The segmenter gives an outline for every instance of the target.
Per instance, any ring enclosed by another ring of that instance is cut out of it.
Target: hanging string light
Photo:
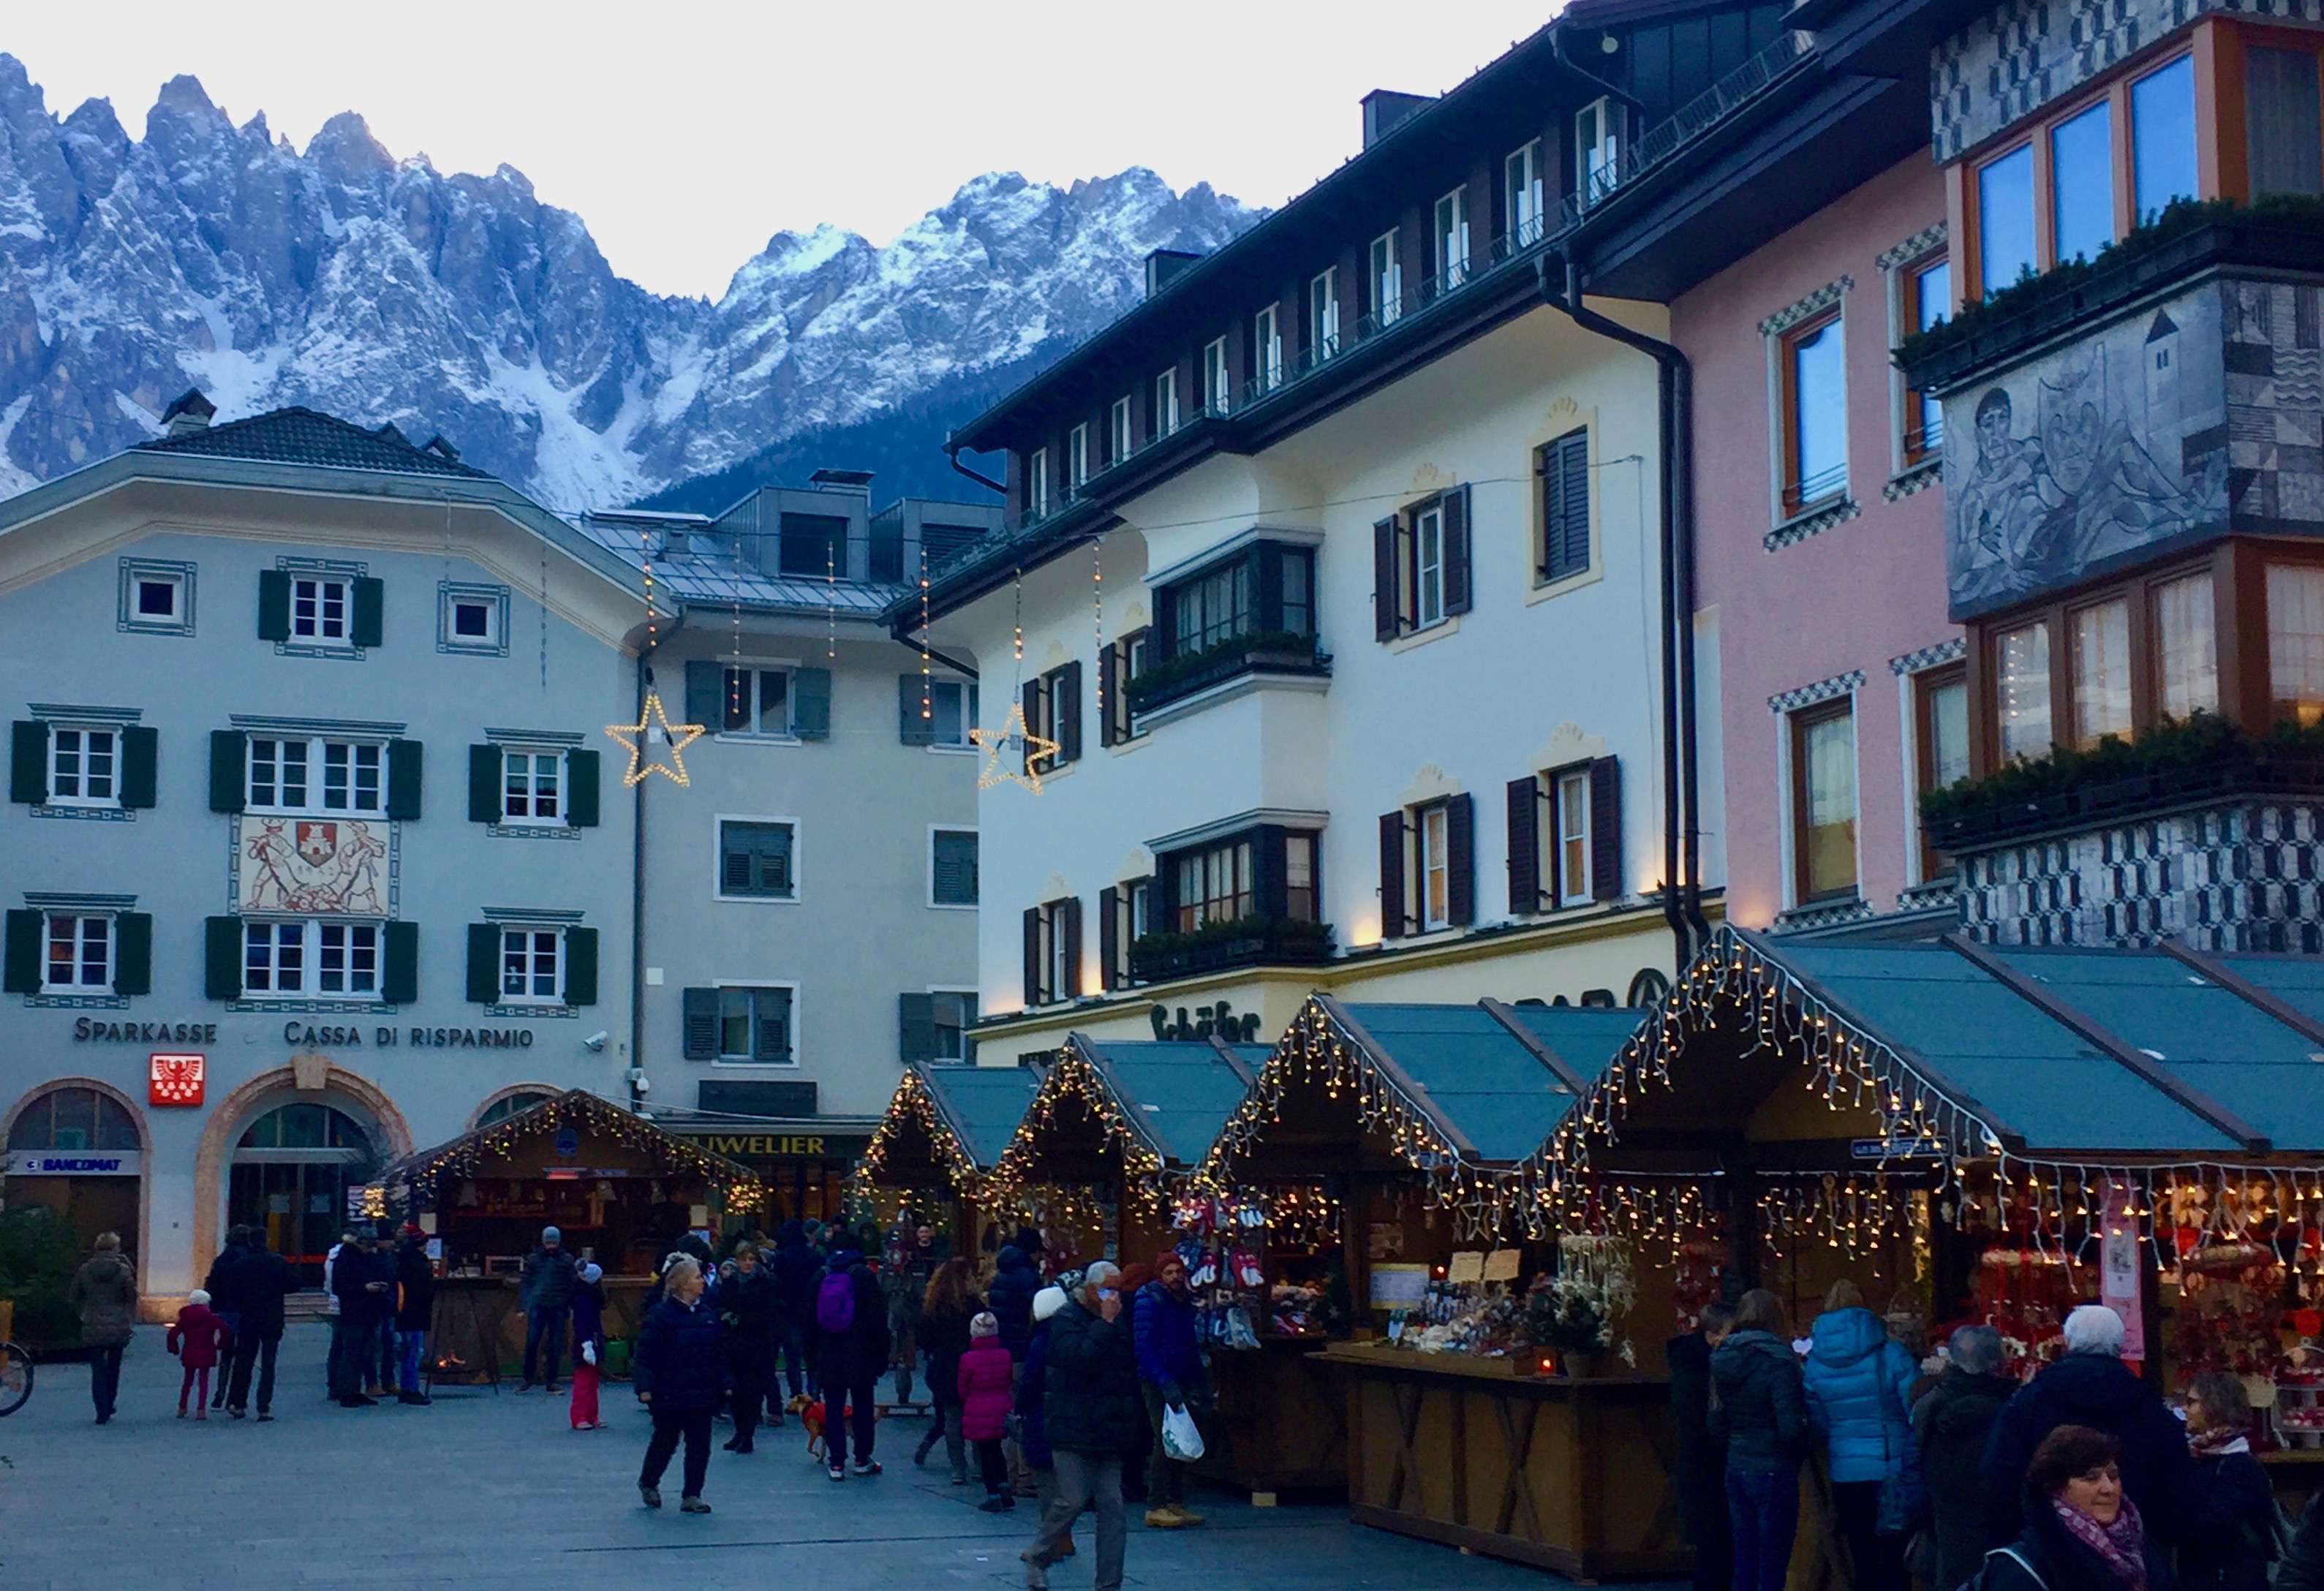
[[[926,1145],[930,1157],[954,1194],[968,1195],[975,1193],[983,1177],[972,1152],[946,1120],[924,1078],[917,1070],[907,1069],[854,1170],[854,1182],[867,1198],[874,1188],[885,1187],[892,1159],[902,1145],[917,1141]]]
[[[737,1203],[752,1203],[766,1197],[768,1191],[751,1172],[587,1091],[574,1089],[433,1149],[410,1157],[390,1168],[383,1181],[406,1185],[420,1203],[433,1202],[438,1183],[446,1177],[475,1176],[488,1158],[506,1159],[526,1142],[567,1128],[584,1132],[701,1176]]]

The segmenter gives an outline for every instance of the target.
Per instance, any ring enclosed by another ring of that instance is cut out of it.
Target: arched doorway
[[[481,1108],[471,1123],[470,1131],[484,1128],[534,1108],[557,1097],[558,1090],[544,1087],[519,1087],[505,1091],[493,1099]]]
[[[349,1219],[348,1191],[374,1181],[383,1159],[374,1130],[337,1106],[321,1101],[293,1100],[263,1113],[244,1130],[231,1155],[227,1207],[229,1225],[253,1225],[265,1232],[268,1246],[290,1258],[305,1285],[320,1285],[325,1258]]]
[[[7,1202],[11,1209],[40,1204],[52,1209],[71,1231],[78,1247],[86,1254],[102,1232],[116,1232],[133,1264],[137,1259],[142,1230],[143,1136],[136,1115],[111,1090],[66,1081],[33,1096],[10,1121],[6,1141]]]

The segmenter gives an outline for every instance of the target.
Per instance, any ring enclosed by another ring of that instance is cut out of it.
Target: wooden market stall
[[[1647,1375],[1546,1375],[1527,1318],[1526,1281],[1552,1262],[1549,1246],[1526,1239],[1542,1191],[1541,1145],[1635,1028],[1637,1011],[1507,1005],[1349,1005],[1318,994],[1293,1021],[1202,1169],[1204,1182],[1265,1206],[1327,1204],[1338,1224],[1323,1267],[1339,1298],[1297,1335],[1276,1334],[1264,1355],[1214,1354],[1229,1462],[1246,1469],[1330,1477],[1345,1487],[1359,1522],[1588,1577],[1679,1573],[1689,1560],[1666,1523],[1667,1386]],[[1317,1262],[1296,1243],[1268,1252],[1271,1284],[1278,1292]]]
[[[749,1172],[595,1094],[576,1089],[393,1163],[382,1173],[389,1208],[429,1231],[440,1281],[431,1339],[434,1378],[499,1380],[501,1362],[522,1351],[523,1320],[516,1301],[519,1270],[547,1224],[558,1226],[567,1249],[604,1267],[608,1338],[633,1337],[639,1301],[651,1283],[659,1259],[687,1232],[713,1229],[724,1200],[755,1200],[761,1191]]]
[[[2314,958],[2200,954],[2172,944],[2155,950],[1988,947],[1960,939],[1864,944],[1781,941],[1729,927],[1696,961],[1547,1145],[1556,1225],[1630,1238],[1643,1271],[1709,1248],[1720,1256],[1727,1287],[1769,1286],[1803,1330],[1835,1280],[1853,1281],[1898,1338],[1916,1347],[1963,1323],[1988,1320],[2024,1349],[2013,1367],[2028,1375],[2060,1351],[2062,1315],[2078,1302],[2102,1301],[2125,1314],[2134,1357],[2169,1392],[2200,1369],[2229,1369],[2278,1387],[2273,1424],[2294,1441],[2324,1440],[2324,1353],[2316,1352],[2319,1223],[2324,1209],[2324,964]],[[1811,1473],[1792,1584],[1823,1586],[1838,1550],[1819,1485]],[[2279,1472],[2305,1477],[2318,1468],[2287,1458]]]
[[[982,1206],[983,1183],[1025,1116],[1041,1080],[1029,1066],[981,1066],[966,1063],[909,1063],[857,1165],[854,1177],[884,1230],[906,1204],[918,1205],[929,1217],[948,1216],[950,1230],[964,1251],[976,1252],[993,1218]]]

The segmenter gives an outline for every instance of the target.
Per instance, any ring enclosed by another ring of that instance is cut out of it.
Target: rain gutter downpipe
[[[1584,304],[1580,269],[1568,254],[1545,253],[1538,268],[1539,296],[1584,331],[1620,343],[1655,360],[1658,372],[1659,476],[1664,763],[1665,915],[1674,933],[1682,970],[1708,944],[1711,933],[1702,908],[1695,658],[1691,364],[1679,348],[1607,317]]]

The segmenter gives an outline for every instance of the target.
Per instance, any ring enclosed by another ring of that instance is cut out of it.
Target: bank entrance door
[[[138,1127],[127,1109],[109,1096],[86,1087],[64,1085],[37,1098],[20,1113],[11,1128],[0,1172],[5,1174],[5,1203],[10,1209],[47,1206],[69,1230],[78,1252],[88,1255],[100,1234],[112,1231],[121,1238],[124,1254],[134,1263],[138,1255],[142,1156]]]
[[[290,1260],[303,1287],[320,1287],[325,1259],[349,1219],[347,1193],[373,1181],[380,1163],[371,1134],[351,1116],[327,1104],[301,1102],[284,1105],[257,1118],[244,1133],[231,1163],[228,1204],[229,1224],[255,1226],[264,1232],[268,1246]]]

